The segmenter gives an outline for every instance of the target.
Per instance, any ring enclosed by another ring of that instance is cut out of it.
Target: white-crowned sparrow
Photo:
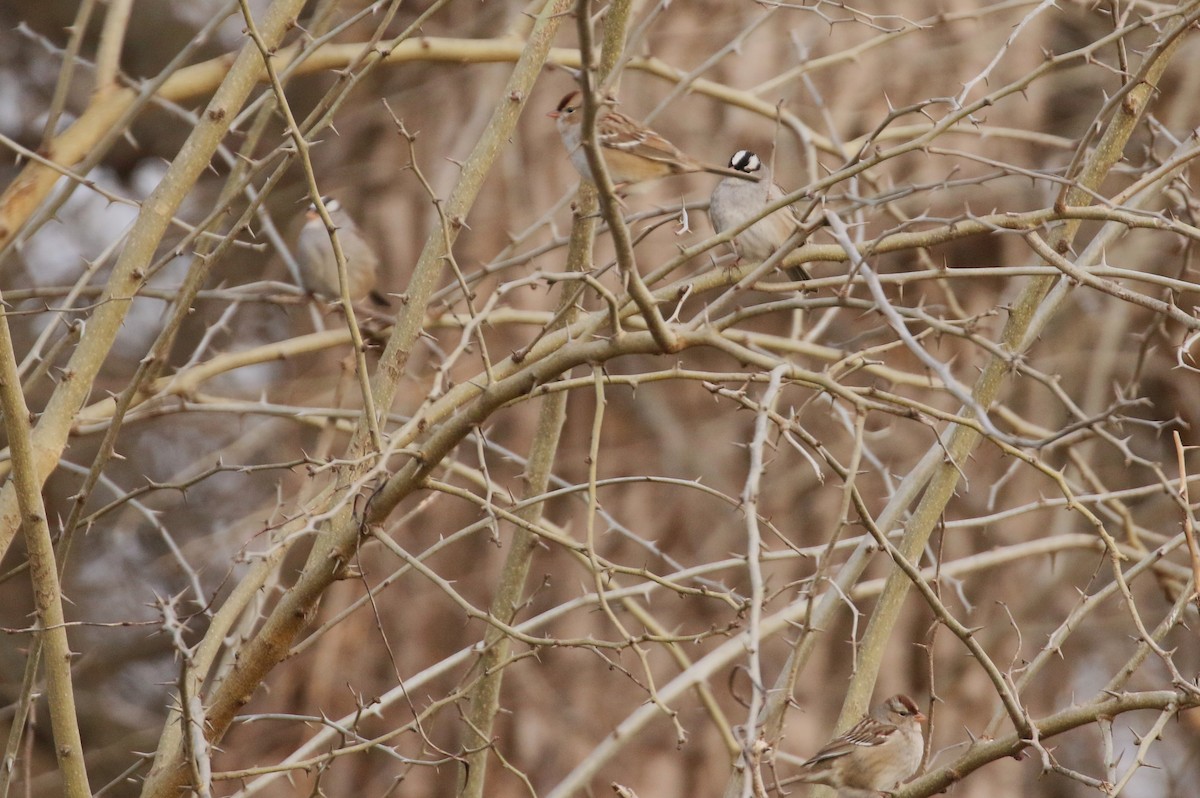
[[[760,214],[766,206],[781,199],[786,194],[771,178],[757,155],[747,150],[738,150],[732,157],[729,164],[730,169],[748,174],[763,171],[760,182],[755,183],[728,177],[721,180],[712,192],[709,214],[713,226],[718,234],[736,227]],[[790,207],[784,207],[761,219],[737,235],[732,243],[737,256],[752,261],[762,261],[771,256],[798,228],[799,222]],[[799,265],[785,269],[791,281],[811,280],[809,273]]]
[[[837,789],[841,796],[865,796],[893,790],[915,773],[920,764],[924,746],[921,725],[926,719],[911,698],[901,693],[891,697],[846,732],[829,743],[802,765],[796,781],[821,784]]]
[[[357,226],[337,200],[324,197],[325,208],[337,229],[338,238],[345,258],[349,294],[352,301],[358,302],[368,297],[384,307],[390,304],[384,296],[375,290],[379,260]],[[314,204],[307,210],[305,223],[299,233],[297,254],[305,289],[326,299],[335,300],[341,296],[337,264],[329,233]]]
[[[704,171],[752,182],[758,178],[736,170],[706,164],[690,157],[660,135],[612,109],[607,101],[597,109],[596,138],[612,182],[619,187],[676,174]],[[582,143],[582,93],[575,91],[562,98],[555,110],[546,115],[554,119],[572,163],[585,179],[595,182]]]

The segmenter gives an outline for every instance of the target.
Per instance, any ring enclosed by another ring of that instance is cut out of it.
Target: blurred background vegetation
[[[972,100],[1038,71],[1049,57],[1098,41],[1120,26],[1162,17],[1045,73],[930,142],[819,192],[862,242],[991,214],[1052,208],[1077,150],[1168,20],[1169,3],[936,0],[865,3],[633,2],[630,51],[795,115],[819,140],[709,91],[683,91],[639,64],[621,76],[620,109],[710,163],[746,147],[774,160],[776,180],[790,191],[835,173],[894,109],[910,107],[867,147],[872,153],[917,138],[965,96]],[[362,405],[346,341],[221,372],[182,394],[163,390],[129,413],[64,564],[79,720],[93,789],[133,796],[164,728],[182,667],[176,639],[163,632],[160,602],[172,596],[194,644],[281,523],[304,513],[348,441],[346,422]],[[1191,590],[1172,431],[1194,443],[1200,394],[1183,327],[1153,309],[1075,285],[1008,380],[992,418],[1012,435],[1048,441],[1023,450],[1038,467],[986,442],[974,451],[921,564],[969,564],[938,584],[945,602],[1014,680],[1071,612],[1114,579],[1103,545],[1049,474],[1060,472],[1132,559],[1174,540],[1169,554],[1130,584],[1137,608],[1151,629]],[[362,575],[333,583],[310,626],[322,630],[276,668],[213,753],[214,795],[458,795],[471,654],[425,674],[481,639],[486,625],[379,543],[366,544],[353,564]],[[746,518],[740,505],[756,417],[737,398],[761,399],[766,370],[714,348],[629,355],[603,363],[605,410],[598,434],[592,370],[576,369],[551,487],[587,486],[594,446],[598,479],[641,478],[599,488],[595,551],[626,568],[621,584],[708,565],[699,576],[672,580],[710,596],[659,588],[638,598],[666,634],[699,636],[681,650],[693,662],[746,629]],[[511,138],[498,156],[452,250],[463,275],[480,273],[469,302],[449,268],[391,407],[398,420],[532,341],[566,288],[540,277],[563,271],[578,179],[545,112],[576,85],[571,69],[547,65]],[[443,234],[437,207],[409,164],[414,156],[435,197],[446,198],[502,95],[512,62],[471,62],[413,60],[376,67],[350,94],[310,150],[317,182],[355,217],[384,262],[380,286],[399,308],[426,238]],[[775,409],[786,419],[771,435],[756,513],[764,535],[767,612],[821,593],[865,531],[839,479],[803,435],[845,465],[858,453],[857,488],[876,514],[947,426],[922,411],[867,412],[858,445],[855,408],[810,385],[787,382]],[[96,162],[85,185],[63,178],[52,220],[21,230],[0,265],[18,363],[28,355],[26,401],[38,413],[57,383],[91,300],[64,298],[90,263],[100,264],[86,285],[101,286],[125,233],[195,125],[210,93],[147,105]],[[639,647],[515,645],[504,683],[485,795],[546,795],[682,666],[666,645],[642,640]],[[763,285],[735,293],[745,317],[724,332],[730,339],[873,396],[888,392],[948,414],[961,405],[902,343],[841,259],[808,263],[819,283],[808,295]],[[342,314],[299,293],[276,241],[292,244],[310,192],[296,165],[266,194],[259,217],[212,269],[170,356],[164,375],[324,329],[345,329]],[[997,230],[869,258],[925,349],[970,387],[1039,259],[1020,234]],[[913,593],[892,632],[876,694],[935,695],[931,768],[953,760],[1001,708],[982,669]],[[590,779],[592,795],[619,781],[646,798],[721,795],[730,776],[729,736],[687,691]],[[481,610],[491,603],[513,533],[510,523],[486,522],[478,504],[428,489],[405,500],[380,529]],[[0,135],[38,152],[80,2],[10,0],[0,5]],[[817,632],[777,749],[804,758],[830,737],[879,584],[895,565],[878,552],[841,610]],[[1085,617],[1020,695],[1033,719],[1094,697],[1132,656],[1137,634],[1127,602],[1113,595]],[[138,86],[190,45],[194,64],[241,48],[245,25],[235,4],[134,2],[119,61],[124,83]],[[1111,198],[1173,155],[1194,151],[1200,116],[1200,38],[1187,35],[1102,194]],[[540,401],[531,397],[491,414],[434,474],[505,508],[520,495]],[[716,178],[695,174],[658,182],[625,198],[643,275],[712,234],[702,209]],[[92,403],[124,390],[165,320],[169,298],[199,258],[174,226],[158,251],[175,254],[134,302],[93,389]],[[1155,713],[1134,713],[1047,741],[1061,766],[1103,781],[1129,767]],[[1171,721],[1122,795],[1189,796],[1200,773],[1200,725],[1194,711]],[[0,689],[9,708],[21,694],[33,604],[20,537],[3,562]],[[1196,239],[1163,229],[1132,229],[1106,245],[1103,265],[1190,283]],[[1030,756],[995,761],[954,788],[960,796],[1103,794]],[[534,554],[520,622],[591,593],[598,578],[565,547],[543,542]],[[538,4],[456,1],[436,9],[420,27],[421,36],[490,39],[525,32]],[[69,515],[109,423],[82,416],[43,492],[52,531]],[[219,775],[281,762],[331,719],[350,723],[305,756],[316,756],[409,724],[424,712],[417,730],[270,781]],[[35,702],[12,789],[47,797],[60,791],[45,703]],[[57,129],[67,129],[93,100],[91,71],[107,6],[94,3]],[[248,200],[220,196],[236,154],[218,155],[177,214],[194,224],[225,202],[224,232]],[[562,639],[621,640],[608,615],[589,603],[529,632]],[[743,724],[752,683],[741,659],[717,669],[706,682],[731,726]],[[303,545],[284,559],[226,644],[230,657],[303,566]],[[1139,213],[1192,227],[1197,206],[1186,166]],[[287,82],[287,101],[299,120],[340,84],[334,67],[301,72]],[[583,542],[590,522],[585,490],[548,499],[544,521]],[[1193,681],[1200,657],[1192,605],[1161,643]],[[762,640],[763,667],[771,682],[804,629],[803,615],[788,632]],[[1121,280],[1123,286],[1191,312],[1195,294],[1172,284]],[[392,4],[382,3],[333,37],[345,45],[369,40]],[[1131,676],[1128,689],[1171,689],[1170,671],[1154,655]],[[264,159],[290,143],[280,115],[271,115],[251,157]],[[485,323],[464,354],[457,355],[467,306],[511,313]],[[402,32],[432,4],[400,2],[383,38]],[[697,316],[737,278],[682,300],[682,319]],[[695,258],[670,281],[710,274],[719,249]],[[6,145],[0,184],[10,186],[28,160]],[[367,7],[349,1],[327,4],[337,25]],[[247,139],[248,113],[224,141],[231,154]],[[1104,222],[1086,222],[1070,255],[1082,251]],[[1011,562],[974,566],[972,557],[1008,550]],[[286,41],[306,42],[313,3]],[[575,48],[574,20],[565,21],[555,46]],[[613,248],[602,231],[593,264],[608,264]],[[400,697],[356,718],[355,711],[400,688]],[[207,41],[194,41],[203,24],[230,13]],[[630,635],[649,628],[614,603]],[[394,583],[363,604],[365,590],[395,576]],[[852,365],[856,352],[892,372]],[[611,269],[599,279],[617,293],[622,280]],[[392,115],[416,136],[411,152]],[[809,244],[834,244],[823,230]]]

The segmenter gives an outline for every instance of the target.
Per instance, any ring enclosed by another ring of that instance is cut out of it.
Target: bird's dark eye
[[[560,115],[568,115],[573,113],[579,107],[571,104],[574,99],[580,93],[576,92],[572,92],[561,99],[556,109]]]

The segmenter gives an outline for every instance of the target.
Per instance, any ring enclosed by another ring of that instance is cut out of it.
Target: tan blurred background
[[[1003,53],[972,99],[1033,71],[1049,52],[1064,52],[1111,32],[1110,4],[1064,2],[1033,17],[1005,44],[1036,3],[912,2],[791,8],[722,0],[636,4],[635,22],[654,16],[636,50],[689,73],[774,8],[770,16],[701,76],[746,91],[823,57],[831,61],[759,94],[840,144],[872,132],[892,109],[955,95]],[[153,490],[96,519],[73,547],[66,576],[81,721],[93,789],[117,778],[107,795],[137,794],[120,776],[156,745],[180,665],[157,626],[156,597],[181,595],[196,640],[271,526],[294,512],[316,478],[303,464],[251,472],[220,471],[182,490]],[[690,379],[607,387],[598,476],[648,475],[700,482],[706,489],[644,481],[601,488],[597,547],[608,560],[658,573],[730,559],[704,577],[746,595],[745,520],[736,503],[746,479],[754,416]],[[504,86],[511,64],[407,63],[378,69],[352,93],[312,152],[318,182],[355,216],[385,263],[380,288],[398,296],[438,219],[383,102],[417,135],[414,152],[436,195],[446,197]],[[955,217],[1050,207],[1058,186],[997,165],[1057,174],[1118,83],[1115,48],[1100,49],[1097,64],[1069,63],[983,111],[961,131],[834,187],[825,196],[866,240],[924,216],[926,228]],[[1104,429],[1144,460],[1129,463],[1110,441],[1085,434],[1033,454],[1094,492],[1153,486],[1176,473],[1170,429],[1194,435],[1198,392],[1195,374],[1175,367],[1181,332],[1146,310],[1078,288],[1033,348],[1028,362],[1089,414],[1103,413],[1119,397],[1140,400]],[[343,717],[479,640],[483,632],[433,582],[409,573],[278,667],[244,712],[264,717],[234,726],[214,759],[219,772],[278,762],[328,719]],[[632,650],[548,647],[508,668],[497,729],[488,796],[544,795],[649,697],[643,667]],[[453,251],[465,273],[566,237],[577,178],[545,113],[575,84],[567,69],[545,70],[514,137],[498,159]],[[215,465],[287,463],[345,443],[285,414],[209,411],[166,403],[126,424],[92,510],[148,483],[178,483]],[[1102,552],[1087,545],[943,581],[944,598],[1000,665],[1017,675],[1080,600],[1113,579]],[[1052,480],[986,444],[975,451],[928,555],[946,563],[1025,542],[1093,530],[1077,513],[1038,503],[1061,496]],[[1000,704],[981,670],[944,628],[929,644],[932,614],[914,594],[892,636],[876,697],[905,690],[926,706],[934,690],[933,765],[946,763],[986,726]],[[968,269],[1041,265],[1018,236],[997,233],[871,259],[879,274],[943,266],[949,277],[888,288],[894,303],[949,319],[994,342],[1025,277],[967,277]],[[265,787],[254,795],[456,795],[463,704],[451,702],[379,750],[348,755]],[[617,780],[647,798],[720,796],[731,760],[692,692],[672,705],[689,737],[679,746],[671,721],[659,718],[590,781],[595,795]],[[38,146],[63,47],[77,3],[11,0],[0,8],[0,133],[30,148]],[[844,163],[758,115],[693,92],[668,104],[650,124],[693,156],[720,163],[746,146],[774,158],[779,183],[801,187]],[[79,189],[41,230],[0,265],[3,291],[69,285],[136,212]],[[822,546],[838,527],[842,487],[775,434],[758,507],[769,550]],[[1134,629],[1123,603],[1110,599],[1084,622],[1022,696],[1034,718],[1092,697],[1132,653]],[[829,739],[873,600],[864,598],[825,629],[800,679],[780,750],[804,757]],[[357,406],[345,348],[230,372],[203,386],[205,396],[294,407]],[[312,332],[307,304],[209,300],[199,302],[171,363],[180,368],[216,324],[205,358]],[[848,354],[865,349],[893,368],[925,374],[878,315],[835,301],[806,313],[768,312],[743,322],[742,329],[800,339],[820,322],[816,343]],[[1150,110],[1160,133],[1141,127],[1111,183],[1114,194],[1139,170],[1200,124],[1200,40],[1188,36]],[[90,176],[121,196],[144,200],[191,128],[176,109],[149,108]],[[858,486],[877,513],[943,425],[878,413],[868,417]],[[159,71],[220,4],[136,3],[120,65],[135,80]],[[453,456],[471,468],[485,464],[499,503],[518,494],[539,403],[530,400],[497,412],[482,429],[489,445],[463,444]],[[427,563],[478,608],[488,607],[512,528],[501,524],[454,541]],[[1197,718],[1186,714],[1171,722],[1124,796],[1189,796],[1200,772]],[[672,634],[717,634],[683,649],[694,661],[744,627],[745,618],[718,599],[657,592],[644,603]],[[960,796],[1086,796],[1098,791],[1051,774],[1035,755],[995,762],[954,788]],[[476,506],[431,492],[400,508],[387,532],[414,554],[482,518]],[[801,385],[788,385],[778,406],[844,464],[853,450],[853,410]],[[1099,508],[1114,537],[1151,548],[1178,532],[1180,511],[1162,489]],[[536,553],[522,621],[594,589],[591,575],[563,549],[547,545]],[[1148,230],[1129,233],[1106,253],[1110,264],[1189,280],[1192,251],[1179,236]],[[496,38],[520,21],[521,3],[456,2],[439,11],[421,28],[428,37]],[[554,476],[569,485],[586,484],[595,404],[591,384],[572,392]],[[358,724],[362,737],[385,734],[467,684],[469,657]],[[162,321],[163,301],[138,299],[97,388],[120,391]],[[416,351],[393,412],[410,414],[429,392],[432,370],[459,341],[458,331],[433,327]],[[1000,401],[1015,414],[1052,431],[1073,423],[1061,400],[1031,376],[1015,376]],[[67,513],[101,434],[80,429],[44,494],[52,517]],[[612,377],[674,368],[753,372],[712,349],[622,358],[604,365]],[[402,566],[392,554],[368,543],[358,564],[365,577],[335,584],[320,608],[318,626]],[[211,288],[291,278],[270,243],[260,251],[238,250],[215,266]],[[770,609],[828,587],[810,582],[818,560],[796,555],[764,566]],[[643,274],[712,231],[698,208],[681,236],[674,221],[655,229],[636,247]],[[667,179],[627,199],[631,212],[705,201],[715,178],[703,175]],[[1053,757],[1065,767],[1104,779],[1103,738],[1094,725],[1052,740]],[[1138,607],[1151,626],[1171,607],[1186,559],[1173,553],[1174,569],[1133,583]],[[963,337],[927,335],[924,346],[970,386],[988,353]],[[621,111],[644,120],[672,86],[651,74],[628,69],[620,85]],[[290,243],[308,195],[297,169],[267,197],[268,212]],[[52,744],[43,706],[32,731],[30,795],[56,795]],[[750,684],[741,666],[722,668],[708,683],[731,723],[744,724]],[[605,615],[591,608],[572,611],[532,633],[565,638],[618,636]],[[480,282],[476,307],[503,283],[563,268],[561,245]],[[7,703],[18,694],[29,637],[12,633],[0,645],[0,687]],[[589,509],[579,492],[549,501],[546,519],[582,539]],[[18,575],[2,584],[3,627],[25,628],[31,607],[27,581]],[[1126,767],[1154,713],[1132,713],[1113,724],[1113,744]],[[841,381],[905,394],[952,413],[953,397],[859,373]],[[296,77],[287,96],[300,117],[335,83],[333,74]],[[498,360],[532,339],[534,326],[487,326],[487,354]],[[181,214],[195,222],[215,204],[225,165],[198,183]],[[1178,628],[1163,643],[1190,679],[1200,663],[1194,630]],[[40,311],[13,321],[19,355],[57,317]],[[552,310],[561,288],[508,292],[507,307]],[[239,46],[241,23],[233,17],[193,60],[213,57]],[[1170,678],[1153,656],[1132,679],[1131,689],[1167,689]],[[663,646],[645,645],[659,687],[680,671]],[[792,634],[765,641],[764,670],[773,677],[785,659]],[[163,290],[177,285],[191,259],[185,252],[152,282]],[[912,137],[925,115],[898,118],[883,148]],[[470,379],[483,367],[477,353],[456,362],[450,381]],[[1150,209],[1191,222],[1183,193]],[[428,4],[403,4],[389,32],[399,32]],[[337,37],[361,42],[377,22],[371,15]],[[817,278],[845,273],[845,263],[812,264]],[[80,78],[66,109],[82,109],[88,81]],[[864,578],[886,576],[892,564],[878,554]],[[219,782],[215,794],[236,795],[250,778]],[[464,311],[462,293],[451,290],[441,310]],[[285,135],[277,119],[263,141],[275,148]],[[798,353],[799,364],[820,372],[829,362]],[[752,290],[738,300],[748,307],[774,297]],[[278,578],[286,587],[301,562],[292,557]],[[602,234],[595,262],[607,263],[612,248]],[[1128,38],[1130,52],[1153,41],[1141,31]],[[31,299],[17,308],[42,311],[53,299]],[[44,382],[29,398],[37,409],[51,387]],[[18,169],[7,157],[0,178],[7,185]],[[852,512],[844,539],[863,534]],[[23,561],[24,550],[9,553],[5,572]],[[557,45],[576,45],[568,22]],[[914,187],[891,204],[872,201]]]

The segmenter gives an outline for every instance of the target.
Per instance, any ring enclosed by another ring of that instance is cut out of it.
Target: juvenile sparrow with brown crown
[[[782,198],[786,194],[771,178],[768,170],[757,183],[726,177],[719,182],[712,193],[709,209],[709,216],[715,231],[719,234],[739,226],[760,214],[766,207]],[[737,256],[752,261],[766,260],[798,229],[799,221],[790,207],[784,207],[757,221],[734,238],[732,245]],[[757,155],[747,150],[739,150],[730,158],[729,169],[749,174],[762,171],[764,167]],[[803,267],[793,266],[784,270],[792,281],[808,280],[812,277]]]
[[[735,170],[706,164],[691,158],[662,136],[614,110],[605,102],[598,108],[595,128],[597,143],[614,186],[620,187],[672,175],[703,171],[752,182],[757,181],[757,177]],[[572,163],[584,179],[595,182],[582,145],[582,93],[575,91],[562,98],[555,110],[546,115],[554,119]]]
[[[375,290],[379,260],[355,223],[336,199],[323,198],[326,209],[337,230],[338,239],[345,257],[349,296],[354,303],[369,297],[380,306],[390,305],[387,299]],[[329,233],[314,204],[306,211],[306,220],[299,234],[297,255],[302,277],[307,290],[325,299],[336,300],[341,296],[337,263]]]
[[[901,693],[891,697],[846,732],[829,743],[802,765],[797,781],[826,785],[838,790],[842,797],[887,794],[915,773],[920,764],[924,746],[921,725],[926,719],[911,698]]]

